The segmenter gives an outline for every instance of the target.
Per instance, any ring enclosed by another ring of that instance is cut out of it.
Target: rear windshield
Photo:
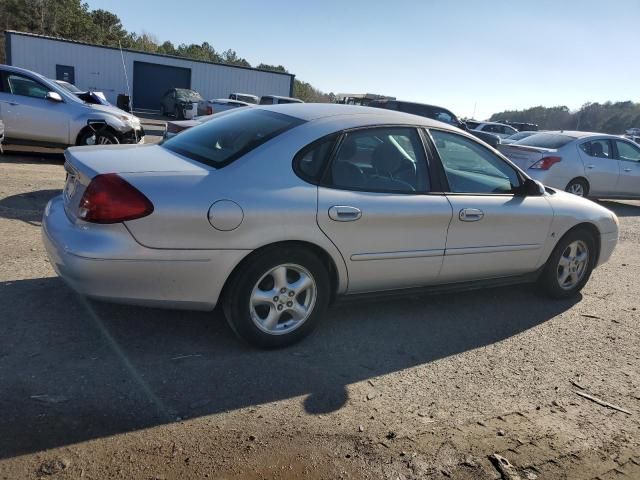
[[[304,121],[287,115],[259,109],[236,109],[225,115],[215,116],[210,120],[196,127],[191,128],[163,143],[163,147],[192,159],[216,168],[221,168],[273,138],[303,122]]]
[[[565,135],[553,133],[538,133],[520,140],[513,143],[513,145],[522,145],[546,148],[555,149],[560,148],[572,141],[576,138]]]
[[[248,103],[255,104],[257,104],[257,100],[255,97],[244,95],[237,95],[235,99],[241,101]]]

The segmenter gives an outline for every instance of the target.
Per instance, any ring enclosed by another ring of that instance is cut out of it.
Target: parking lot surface
[[[133,478],[140,479],[206,478],[235,479],[290,478],[494,479],[503,478],[542,479],[640,479],[640,202],[601,202],[620,216],[621,240],[611,261],[595,271],[580,298],[553,302],[537,295],[531,285],[454,294],[377,299],[335,305],[315,333],[297,346],[277,351],[256,351],[237,341],[218,311],[193,313],[97,303],[77,296],[53,273],[40,239],[40,219],[47,200],[60,192],[64,182],[63,157],[56,153],[27,153],[13,150],[0,159],[0,478]],[[498,454],[511,464],[497,466],[489,457]]]

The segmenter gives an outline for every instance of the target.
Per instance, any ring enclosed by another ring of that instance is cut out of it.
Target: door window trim
[[[377,124],[347,128],[325,135],[302,148],[294,156],[292,165],[294,172],[300,178],[306,182],[320,187],[340,190],[374,194],[400,195],[404,196],[411,195],[444,195],[444,188],[439,173],[434,171],[432,167],[431,157],[432,153],[427,147],[422,131],[425,127],[424,125],[404,124]],[[426,191],[403,192],[378,190],[373,191],[355,187],[346,187],[333,185],[324,181],[333,162],[347,134],[364,130],[383,129],[386,128],[402,128],[414,130],[420,141],[422,154],[426,163],[426,171],[429,177],[430,188]],[[320,171],[315,179],[301,173],[298,164],[300,160],[308,151],[321,142],[332,135],[336,135],[337,137],[329,155]]]
[[[515,165],[507,158],[490,150],[479,142],[471,135],[461,134],[457,132],[435,127],[423,127],[424,131],[434,153],[434,161],[438,164],[440,173],[443,177],[443,182],[444,194],[455,196],[482,196],[519,197],[523,195],[516,191],[508,193],[480,192],[453,192],[448,181],[442,160],[437,149],[435,142],[431,134],[431,130],[440,131],[449,134],[453,134],[473,142],[486,151],[500,159],[513,169],[520,181],[520,188],[523,186],[528,177]]]

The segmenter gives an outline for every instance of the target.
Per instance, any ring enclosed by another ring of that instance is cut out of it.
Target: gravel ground
[[[313,337],[290,349],[264,352],[251,349],[237,341],[218,312],[198,313],[139,308],[90,302],[74,294],[53,273],[40,240],[40,220],[46,200],[60,192],[65,177],[60,154],[8,154],[0,159],[0,479],[45,478],[228,479],[298,478],[483,479],[598,479],[640,478],[640,283],[640,202],[602,202],[621,217],[621,241],[611,261],[596,271],[580,298],[553,303],[538,296],[527,286],[445,295],[376,300],[334,306]],[[595,403],[575,392],[586,393],[627,410],[628,414]],[[502,475],[488,456],[497,454],[511,462]]]

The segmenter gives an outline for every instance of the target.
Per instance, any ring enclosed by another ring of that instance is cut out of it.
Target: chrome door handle
[[[357,220],[361,218],[362,214],[361,210],[355,207],[349,206],[333,206],[329,209],[328,214],[331,219],[335,221],[340,221],[344,222]]]
[[[630,172],[633,170],[630,168],[624,168],[624,170],[623,168],[624,172]]]
[[[484,212],[478,209],[472,208],[466,208],[459,211],[459,220],[467,222],[473,222],[481,220],[484,216]]]

